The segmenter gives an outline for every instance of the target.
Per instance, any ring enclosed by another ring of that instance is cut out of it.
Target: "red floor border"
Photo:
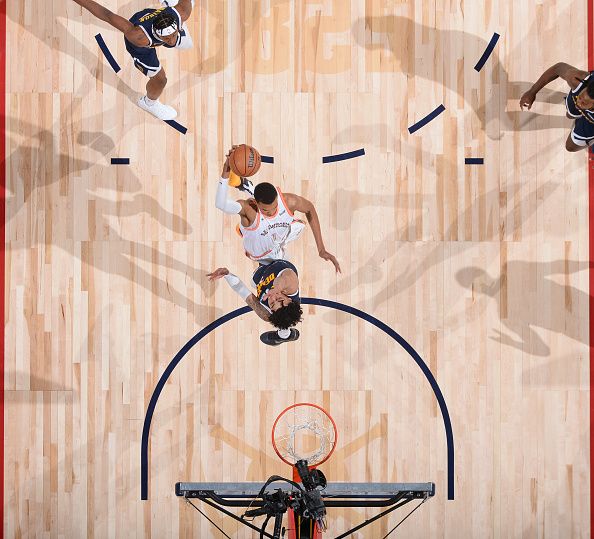
[[[0,241],[0,363],[0,455],[1,459],[0,470],[0,520],[2,524],[0,531],[0,538],[4,538],[4,375],[5,357],[4,353],[5,323],[5,196],[6,176],[5,133],[6,75],[6,0],[0,0],[0,164]]]
[[[589,339],[590,354],[589,363],[590,378],[589,382],[590,394],[590,419],[589,423],[590,437],[590,521],[591,537],[594,537],[594,473],[593,469],[594,457],[594,396],[592,392],[594,384],[594,270],[591,263],[594,255],[594,162],[593,155],[588,148],[588,170],[589,242]],[[594,70],[594,0],[587,0],[587,19],[588,23],[587,27],[588,37],[588,70]]]
[[[5,326],[5,199],[6,175],[5,132],[6,79],[6,0],[0,0],[0,164],[0,242],[0,363],[0,455],[1,459],[0,470],[0,520],[2,524],[0,531],[0,538],[4,538],[4,378],[5,356],[4,352]]]

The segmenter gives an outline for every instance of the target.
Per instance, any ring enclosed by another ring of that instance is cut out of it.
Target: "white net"
[[[274,428],[273,435],[276,450],[280,457],[291,464],[295,464],[298,460],[305,459],[311,467],[323,461],[333,450],[336,440],[336,432],[335,427],[329,416],[321,409],[308,405],[292,407],[280,416]]]

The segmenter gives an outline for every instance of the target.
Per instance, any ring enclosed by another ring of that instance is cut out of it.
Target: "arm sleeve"
[[[227,199],[228,183],[228,179],[220,178],[216,194],[215,203],[216,207],[226,213],[231,214],[239,214],[242,208],[238,202],[231,200]]]
[[[227,282],[232,289],[245,301],[248,296],[252,294],[250,291],[245,285],[236,275],[230,273],[224,276],[224,277]]]

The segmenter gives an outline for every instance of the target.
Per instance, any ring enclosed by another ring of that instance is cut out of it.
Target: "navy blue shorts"
[[[157,55],[156,49],[153,47],[138,47],[134,45],[126,39],[125,40],[126,49],[133,58],[135,67],[141,71],[145,75],[149,77],[155,76],[161,69],[161,65]]]
[[[574,143],[579,146],[587,146],[594,141],[594,124],[589,121],[583,116],[575,120],[574,126],[571,132],[571,138]]]

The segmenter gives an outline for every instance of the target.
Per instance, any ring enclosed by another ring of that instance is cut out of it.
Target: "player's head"
[[[581,109],[585,110],[589,110],[594,108],[594,77],[591,77],[583,91],[576,97],[576,105]]]
[[[274,303],[269,305],[272,311],[269,320],[273,325],[279,329],[288,329],[294,326],[301,321],[303,312],[299,301],[293,301],[293,300],[285,295],[284,298],[280,297],[276,299]]]
[[[272,184],[265,182],[257,184],[254,190],[254,199],[255,199],[259,210],[266,216],[272,216],[276,214],[278,207],[278,198],[276,189]]]
[[[157,38],[169,45],[176,45],[179,30],[177,21],[172,14],[162,10],[154,19],[152,28],[153,32]]]

